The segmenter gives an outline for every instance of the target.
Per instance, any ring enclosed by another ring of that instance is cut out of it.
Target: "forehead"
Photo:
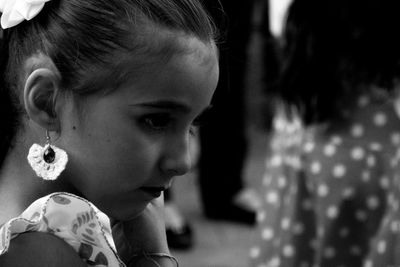
[[[196,57],[199,61],[199,63],[205,63],[217,55],[217,51],[216,46],[213,40],[204,41],[197,38],[195,36],[180,32],[168,30],[160,30],[156,28],[150,28],[154,30],[145,31],[148,32],[142,36],[140,43],[142,43],[143,48],[130,51],[125,51],[116,55],[118,61],[118,67],[128,69],[132,71],[143,69],[144,71],[159,66],[167,64],[172,58],[184,55],[188,55]]]
[[[131,82],[133,83],[138,81],[145,75],[153,72],[157,69],[166,65],[172,60],[178,58],[195,57],[199,64],[206,64],[218,56],[217,48],[213,40],[206,42],[202,41],[197,38],[184,33],[167,30],[150,30],[139,39],[135,41],[139,44],[130,44],[131,48],[124,51],[117,50],[112,53],[110,62],[97,71],[92,80],[98,83],[96,88],[107,88],[111,90],[119,88],[123,84]]]
[[[181,53],[177,53],[170,57],[169,61],[151,65],[151,67],[143,69],[138,76],[130,79],[118,90],[124,95],[124,99],[129,99],[133,104],[140,102],[164,100],[176,101],[189,104],[195,109],[198,106],[208,105],[216,85],[218,78],[218,65],[217,52],[214,44],[207,44],[195,38],[188,38],[180,43],[184,48]],[[129,69],[129,63],[125,66]]]
[[[192,78],[191,75],[195,73],[207,73],[212,72],[218,63],[216,47],[214,43],[205,43],[194,37],[186,37],[175,40],[175,45],[179,47],[174,53],[167,57],[165,56],[157,60],[150,62],[146,65],[144,65],[139,74],[130,76],[132,82],[136,82],[139,83],[144,82],[146,83],[148,79],[163,78],[165,82],[170,82],[178,80],[176,76],[179,76],[181,80],[186,80]],[[124,66],[129,71],[135,64],[134,59],[130,60],[127,57]]]
[[[199,65],[207,65],[215,62],[209,62],[218,59],[218,51],[215,43],[213,42],[203,42],[196,38],[192,37],[191,38],[181,39],[180,41],[180,45],[185,48],[184,49],[185,53],[184,54],[195,59]]]

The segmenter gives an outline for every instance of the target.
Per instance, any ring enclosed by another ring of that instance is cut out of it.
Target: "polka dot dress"
[[[387,199],[387,208],[380,227],[377,233],[371,243],[369,254],[364,263],[364,267],[396,266],[400,266],[400,215],[399,211],[400,203],[400,150],[398,150],[395,158],[390,163],[396,169],[393,177],[393,181],[390,185],[389,193]],[[385,181],[382,185],[386,186],[389,181]]]
[[[400,122],[392,103],[372,100],[363,96],[351,118],[340,127],[329,129],[324,125],[304,130],[297,121],[289,124],[278,120],[275,124],[275,134],[271,143],[271,155],[266,162],[266,170],[262,180],[263,188],[263,208],[258,215],[258,226],[255,245],[250,248],[251,267],[264,267],[293,266],[300,267],[339,267],[376,266],[383,267],[392,265],[375,264],[375,253],[382,255],[393,248],[387,236],[391,235],[390,228],[400,232],[400,216],[389,225],[389,219],[385,222],[386,212],[390,205],[400,205],[396,199],[390,204],[388,197],[393,189],[394,157],[400,142]],[[378,240],[377,236],[382,232],[382,238]],[[383,224],[386,230],[380,230]]]

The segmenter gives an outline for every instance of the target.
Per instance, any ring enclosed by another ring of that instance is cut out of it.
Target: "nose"
[[[191,160],[190,145],[190,141],[188,137],[175,140],[171,142],[166,142],[165,146],[165,150],[164,156],[161,163],[161,171],[169,176],[178,176],[186,174],[191,168]]]

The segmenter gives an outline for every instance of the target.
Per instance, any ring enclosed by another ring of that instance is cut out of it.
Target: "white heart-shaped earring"
[[[50,137],[48,132],[46,129],[46,143],[44,147],[37,144],[33,144],[30,149],[27,158],[30,165],[35,172],[37,176],[45,180],[56,180],[57,178],[65,168],[68,161],[68,157],[67,153],[63,150],[55,146],[50,144]]]

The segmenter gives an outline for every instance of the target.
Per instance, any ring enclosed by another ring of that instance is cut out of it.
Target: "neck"
[[[1,167],[0,176],[0,224],[10,219],[19,215],[34,201],[39,198],[56,191],[64,191],[65,186],[62,185],[60,181],[45,181],[37,176],[31,168],[27,160],[27,155],[30,145],[34,143],[28,138],[23,141],[15,142],[17,143],[8,153]]]

